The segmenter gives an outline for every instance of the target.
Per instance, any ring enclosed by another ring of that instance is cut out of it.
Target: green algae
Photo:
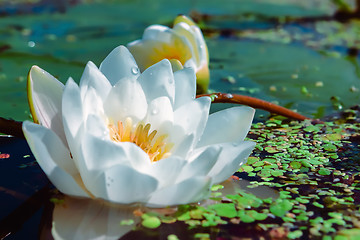
[[[347,111],[332,117],[325,122],[313,122],[309,121],[299,122],[277,117],[262,123],[254,123],[247,138],[257,142],[257,146],[245,165],[241,167],[235,175],[245,179],[251,179],[247,188],[241,189],[237,188],[230,194],[222,193],[228,187],[220,184],[212,186],[212,202],[201,205],[196,204],[184,205],[179,206],[174,213],[153,215],[164,224],[168,224],[163,219],[170,218],[175,222],[185,223],[189,229],[216,229],[220,232],[239,227],[252,236],[265,237],[271,238],[275,233],[280,235],[284,239],[313,238],[317,239],[325,235],[338,239],[346,237],[355,230],[360,218],[360,176],[359,172],[360,146],[360,108],[354,107],[351,111],[355,114],[355,118],[345,118]],[[260,186],[266,186],[278,191],[278,197],[261,198],[247,191]]]

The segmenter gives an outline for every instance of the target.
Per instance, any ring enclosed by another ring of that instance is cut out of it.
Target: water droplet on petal
[[[233,95],[231,94],[226,94],[226,97],[229,98],[233,98]]]
[[[114,179],[110,177],[107,177],[107,181],[106,184],[108,187],[111,186],[111,185],[114,181]]]
[[[104,131],[102,136],[100,136],[102,140],[105,140],[109,135],[110,134],[106,131]]]
[[[131,70],[132,74],[137,75],[139,72],[139,68],[135,67],[132,67]]]
[[[173,78],[169,78],[168,81],[171,85],[174,81],[174,79]]]
[[[35,45],[36,45],[34,41],[29,41],[28,43],[28,47],[32,47],[30,48],[35,47]]]
[[[158,114],[158,109],[155,108],[151,110],[151,114],[154,115]]]

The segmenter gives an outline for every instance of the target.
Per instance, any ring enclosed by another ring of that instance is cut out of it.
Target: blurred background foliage
[[[210,51],[211,90],[248,95],[267,100],[298,111],[307,116],[317,118],[356,104],[360,103],[360,73],[358,56],[360,25],[358,18],[360,1],[350,0],[302,0],[230,0],[222,1],[188,0],[173,2],[162,0],[150,1],[130,0],[1,0],[0,5],[0,102],[0,116],[20,120],[29,119],[29,113],[26,96],[26,75],[32,65],[38,65],[64,82],[71,76],[78,82],[86,63],[90,60],[98,65],[112,49],[141,37],[144,29],[151,24],[161,24],[171,26],[174,17],[180,14],[186,14],[192,17],[200,26],[205,36]],[[261,118],[264,112],[258,111],[257,119]],[[225,107],[217,104],[213,110]]]

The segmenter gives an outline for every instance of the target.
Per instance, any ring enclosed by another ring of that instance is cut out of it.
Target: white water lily
[[[209,84],[209,56],[207,46],[201,31],[199,27],[188,17],[181,15],[175,19],[173,28],[160,25],[152,25],[145,29],[142,39],[131,42],[127,46],[137,62],[141,71],[143,71],[154,64],[164,59],[169,59],[173,66],[173,70],[177,70],[183,66],[195,69],[197,79],[198,89],[199,92],[206,92]]]
[[[141,75],[133,57],[125,47],[121,46],[114,49],[101,64],[99,70],[92,62],[88,62],[78,86],[70,77],[65,86],[48,73],[36,66],[31,67],[28,78],[28,94],[31,111],[36,124],[29,121],[23,122],[23,130],[29,145],[39,164],[54,185],[63,193],[74,196],[101,199],[120,204],[142,203],[148,206],[159,207],[196,202],[208,197],[210,186],[226,180],[245,162],[255,144],[244,139],[248,132],[253,118],[254,109],[247,107],[234,107],[209,115],[210,97],[195,98],[196,86],[195,74],[193,68],[185,68],[173,73],[170,62],[166,59],[148,68]]]

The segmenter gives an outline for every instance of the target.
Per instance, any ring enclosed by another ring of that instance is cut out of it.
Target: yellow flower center
[[[165,43],[159,43],[152,49],[153,53],[149,56],[151,59],[146,67],[147,68],[156,63],[164,59],[175,59],[180,61],[182,65],[184,65],[186,61],[190,59],[192,56],[190,48],[182,41],[178,39],[174,39],[172,43],[171,44]]]
[[[119,142],[131,142],[135,144],[148,154],[148,155],[152,163],[168,157],[171,155],[170,151],[174,144],[172,143],[167,143],[165,140],[168,136],[165,134],[156,137],[158,131],[154,130],[150,133],[149,132],[151,126],[149,123],[145,125],[141,123],[137,123],[136,127],[133,127],[132,119],[128,117],[125,121],[126,122],[118,121],[116,126],[113,124],[109,124],[108,129],[109,127],[110,137],[112,141]]]

